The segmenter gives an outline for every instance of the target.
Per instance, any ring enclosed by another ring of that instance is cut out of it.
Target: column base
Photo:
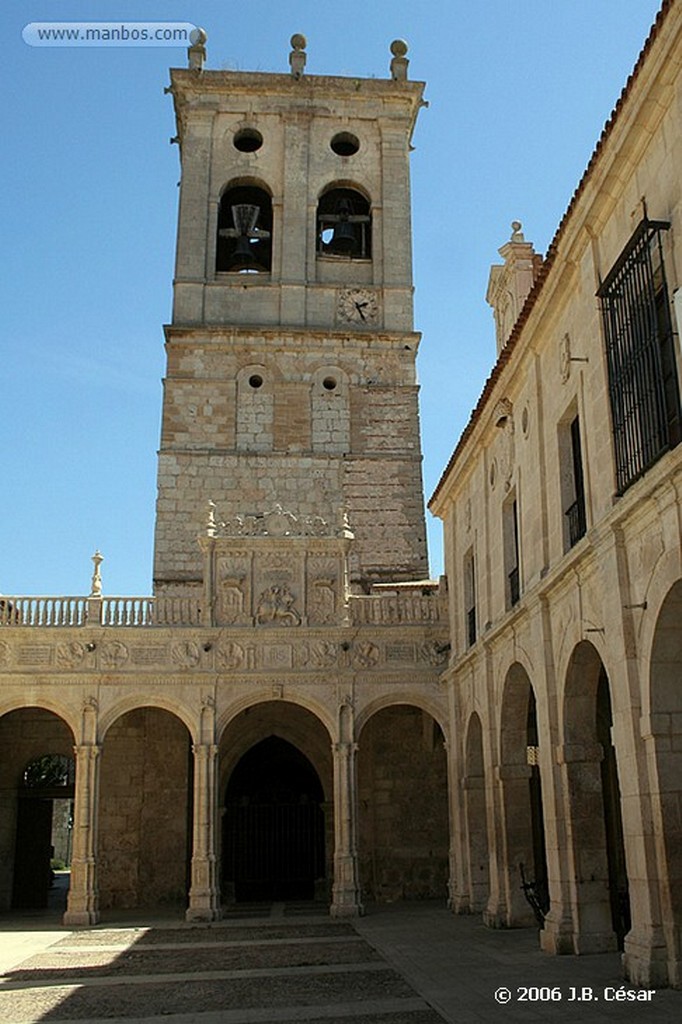
[[[571,920],[561,919],[553,919],[551,910],[546,918],[544,927],[540,932],[540,949],[549,955],[573,955],[577,952],[574,942],[572,924]]]
[[[194,894],[190,893],[188,907],[185,913],[185,920],[188,922],[208,922],[220,920],[222,916],[222,909],[220,905],[217,893],[208,893]]]
[[[74,928],[91,926],[97,924],[101,918],[98,910],[66,910],[62,917],[62,922],[64,926]]]
[[[359,902],[339,902],[333,901],[330,907],[330,916],[334,918],[344,918],[364,916],[365,910],[363,904]]]
[[[665,987],[682,988],[682,961],[669,962],[664,936],[658,929],[653,929],[651,933],[630,931],[625,937],[623,959],[624,977],[633,984],[648,988]]]

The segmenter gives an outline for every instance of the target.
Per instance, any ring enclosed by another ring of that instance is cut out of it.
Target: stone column
[[[74,747],[76,763],[74,803],[73,844],[70,883],[67,906],[63,919],[64,924],[71,927],[96,924],[99,919],[99,909],[97,881],[96,846],[99,796],[99,764],[100,746],[94,743],[84,743]]]
[[[218,747],[211,743],[193,744],[194,768],[193,838],[191,870],[191,883],[186,921],[212,921],[220,918],[220,902],[217,882],[216,831],[216,768]]]
[[[500,815],[501,833],[498,838],[496,871],[491,878],[491,895],[483,918],[489,927],[522,927],[535,925],[535,917],[532,909],[526,900],[522,889],[520,867],[522,863],[527,877],[534,876],[531,816],[529,794],[530,766],[523,764],[506,764],[497,766],[497,773],[500,803],[498,809]]]
[[[334,862],[334,879],[332,893],[331,915],[335,917],[358,916],[364,912],[360,896],[357,843],[358,818],[357,803],[357,757],[358,745],[352,741],[353,730],[352,707],[347,704],[341,707],[340,720],[340,742],[333,745],[334,797],[334,829],[335,839]]]
[[[616,940],[611,917],[606,838],[600,765],[603,755],[601,744],[596,743],[566,744],[558,748],[558,759],[562,768],[563,790],[567,804],[567,837],[571,869],[571,906],[573,922],[573,952],[577,954],[599,953],[616,949]]]

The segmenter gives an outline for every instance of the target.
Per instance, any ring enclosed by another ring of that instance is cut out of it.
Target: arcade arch
[[[576,645],[569,662],[564,693],[564,726],[563,769],[565,777],[564,793],[567,804],[569,851],[572,860],[574,941],[575,951],[581,953],[597,952],[623,946],[624,937],[630,926],[630,914],[617,759],[611,736],[613,722],[609,679],[598,652],[588,640]]]
[[[669,590],[663,602],[656,622],[651,658],[650,690],[651,730],[653,745],[652,789],[654,835],[659,866],[659,887],[663,928],[668,954],[669,984],[682,986],[682,813],[682,639],[682,580],[678,580]]]
[[[0,720],[0,868],[0,909],[47,906],[51,878],[50,862],[55,841],[55,828],[60,802],[71,805],[73,799],[75,771],[73,765],[74,734],[68,724],[54,712],[42,707],[26,707],[7,712]],[[63,772],[43,772],[40,779],[40,764],[46,767],[48,763],[65,767]]]
[[[330,732],[311,711],[290,702],[278,700],[259,703],[243,709],[225,728],[220,741],[219,802],[223,810],[221,834],[221,891],[224,902],[263,900],[328,900],[333,874],[334,833],[333,810],[333,773]]]
[[[464,791],[467,853],[467,863],[468,903],[470,912],[484,911],[490,891],[489,849],[482,727],[479,715],[475,711],[470,717],[466,737]]]
[[[517,661],[508,671],[504,686],[500,719],[500,780],[502,804],[503,844],[502,870],[506,925],[542,924],[549,905],[543,803],[539,759],[540,739],[538,733],[536,695],[526,670]]]
[[[432,715],[413,704],[395,703],[377,710],[363,721],[358,740],[358,836],[359,870],[363,899],[378,902],[415,898],[446,898],[449,841],[447,765],[442,730]]]
[[[184,903],[188,891],[192,808],[192,763],[191,740],[187,726],[172,712],[158,707],[142,706],[125,712],[111,723],[103,739],[100,772],[98,845],[97,854],[100,908],[130,908],[166,903]]]

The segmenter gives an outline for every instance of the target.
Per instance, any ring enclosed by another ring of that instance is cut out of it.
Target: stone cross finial
[[[404,40],[398,39],[392,42],[390,46],[390,50],[393,56],[390,65],[391,76],[394,81],[405,81],[407,78],[407,72],[409,61],[406,56],[408,49],[407,43]]]
[[[90,597],[102,597],[102,579],[100,571],[100,566],[104,559],[104,558],[98,549],[91,558],[94,565],[94,569],[92,577]]]
[[[307,41],[305,36],[299,33],[292,35],[290,42],[292,47],[289,57],[289,61],[292,75],[297,79],[302,76],[306,64],[307,56],[305,50],[307,45]]]
[[[190,41],[192,45],[188,49],[188,67],[192,70],[202,71],[206,58],[206,48],[207,34],[203,28],[195,28],[190,35]]]

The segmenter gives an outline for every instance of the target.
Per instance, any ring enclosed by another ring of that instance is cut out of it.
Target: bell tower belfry
[[[197,541],[210,500],[220,515],[266,515],[276,506],[332,521],[344,512],[355,536],[351,567],[353,585],[361,590],[377,582],[419,579],[428,575],[415,363],[419,339],[413,328],[409,162],[410,140],[422,101],[423,83],[407,81],[407,45],[396,40],[387,80],[307,75],[305,38],[294,35],[288,74],[204,70],[204,37],[189,50],[189,68],[170,72],[182,167],[172,325],[166,328],[167,361],[159,467],[154,576],[157,593],[183,594],[201,585],[202,561]]]

